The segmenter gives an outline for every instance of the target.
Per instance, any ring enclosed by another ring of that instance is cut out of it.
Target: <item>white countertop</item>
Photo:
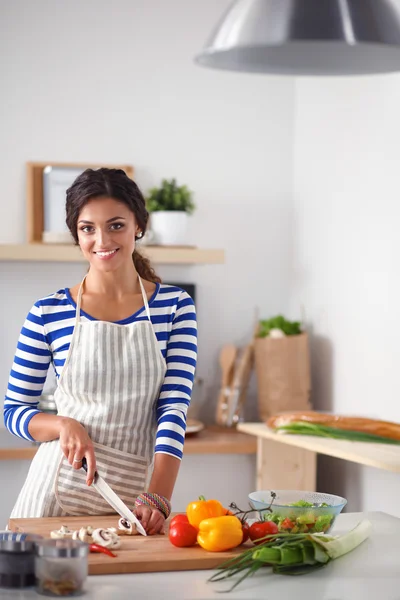
[[[159,598],[171,600],[204,600],[225,598],[235,600],[254,600],[272,598],[307,600],[364,600],[368,597],[380,600],[400,600],[400,519],[381,512],[351,513],[339,515],[333,533],[341,533],[352,528],[363,517],[369,518],[373,526],[371,537],[350,554],[329,564],[324,568],[311,574],[295,577],[272,575],[269,569],[245,580],[232,592],[223,597],[218,592],[232,585],[231,581],[217,584],[206,581],[215,571],[188,571],[161,573],[91,576],[87,579],[87,592],[83,599],[98,600],[123,600]],[[0,600],[27,600],[43,598],[31,590],[17,591],[0,589]]]

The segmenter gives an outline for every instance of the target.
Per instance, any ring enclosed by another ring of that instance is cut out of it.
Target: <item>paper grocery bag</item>
[[[272,415],[280,412],[300,410],[310,410],[311,377],[310,372],[310,360],[307,333],[279,338],[256,338],[254,347],[255,355],[255,363],[258,391],[258,404],[260,417],[264,422]]]

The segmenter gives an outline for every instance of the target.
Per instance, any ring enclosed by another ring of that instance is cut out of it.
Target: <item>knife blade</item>
[[[92,485],[96,490],[108,503],[120,516],[134,524],[141,535],[147,536],[146,531],[138,519],[106,482],[96,471]],[[85,456],[82,460],[82,467],[87,473],[87,464]]]

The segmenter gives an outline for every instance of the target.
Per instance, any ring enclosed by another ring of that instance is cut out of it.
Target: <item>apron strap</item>
[[[80,313],[82,296],[83,292],[83,285],[86,278],[86,274],[80,285],[78,293],[77,301],[76,316],[76,320],[75,324],[79,323],[80,317]],[[147,316],[151,324],[150,312],[146,293],[141,279],[138,274],[138,278],[141,290],[143,300]]]
[[[76,317],[75,325],[79,322],[80,318],[81,305],[83,290],[83,285],[86,278],[86,275],[85,275],[81,283],[79,288],[77,300]]]
[[[141,289],[143,300],[147,316],[151,324],[151,320],[149,307],[146,293],[141,279],[139,275],[138,274],[138,278]]]

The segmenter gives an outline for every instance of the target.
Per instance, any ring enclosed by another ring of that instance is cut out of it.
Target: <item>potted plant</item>
[[[170,180],[162,179],[161,186],[150,189],[146,198],[147,208],[151,215],[151,230],[153,234],[155,244],[164,245],[187,245],[187,236],[188,216],[194,212],[195,208],[192,191],[185,185],[179,186],[174,178]]]

